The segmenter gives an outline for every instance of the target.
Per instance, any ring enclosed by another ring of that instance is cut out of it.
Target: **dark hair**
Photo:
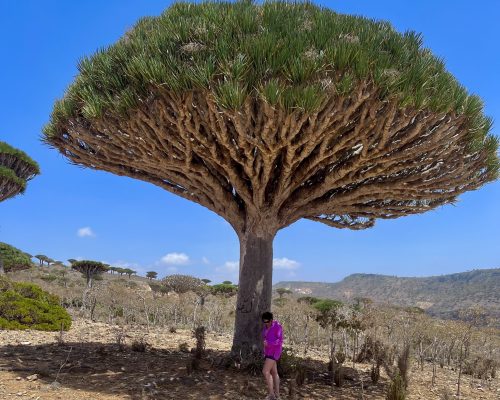
[[[262,320],[273,320],[273,314],[270,312],[264,312],[262,315]]]

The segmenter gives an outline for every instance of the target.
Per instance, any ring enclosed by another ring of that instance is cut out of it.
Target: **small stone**
[[[55,390],[59,389],[61,385],[60,384],[59,382],[55,381],[54,382],[50,384],[50,388],[54,390]]]
[[[34,381],[38,379],[38,375],[36,374],[35,374],[28,376],[26,379],[29,381]]]

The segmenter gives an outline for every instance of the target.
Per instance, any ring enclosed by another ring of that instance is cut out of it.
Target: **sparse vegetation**
[[[472,378],[482,383],[486,391],[490,387],[500,358],[498,351],[500,347],[498,330],[459,321],[445,321],[433,318],[412,308],[387,306],[357,299],[352,304],[311,297],[299,297],[293,294],[286,294],[287,302],[274,307],[273,311],[277,319],[283,324],[286,335],[286,346],[280,364],[280,371],[285,379],[290,379],[289,389],[296,394],[314,382],[321,382],[339,393],[348,392],[359,386],[358,377],[351,365],[364,366],[366,372],[362,374],[366,395],[376,387],[382,397],[402,394],[397,374],[401,379],[403,389],[407,371],[413,371],[406,392],[411,394],[415,380],[423,383],[421,359],[429,375],[425,385],[436,390],[455,389],[441,384],[443,377],[457,381],[460,363],[462,363],[462,382],[469,382]],[[136,277],[128,278],[107,274],[89,290],[77,271],[58,266],[36,268],[37,274],[24,270],[12,272],[10,276],[16,279],[30,280],[59,295],[71,314],[116,325],[116,341],[121,352],[143,353],[149,346],[142,347],[141,340],[147,343],[144,334],[128,341],[130,329],[135,326],[147,332],[159,329],[177,340],[176,351],[192,354],[181,365],[193,376],[203,369],[206,362],[226,368],[233,368],[237,365],[232,358],[222,362],[214,361],[209,349],[206,357],[197,358],[204,340],[189,342],[190,332],[195,332],[197,327],[204,326],[205,347],[207,335],[222,334],[227,338],[232,334],[232,319],[236,298],[215,292],[207,292],[203,307],[199,303],[199,281],[193,277],[173,277],[170,282],[191,282],[192,291],[181,285],[174,285],[178,291],[168,290],[159,282],[151,282],[148,278]],[[257,359],[234,370],[259,375],[261,366]],[[65,270],[67,288],[57,280],[47,280],[42,277],[53,274],[58,275]],[[467,346],[461,357],[460,344],[465,331],[468,335]],[[303,355],[306,348],[308,356],[321,357],[323,361],[319,364]],[[166,289],[162,293],[149,290],[152,284]],[[462,383],[462,391],[472,390]],[[212,287],[202,282],[204,288]],[[81,297],[85,291],[88,297]],[[420,350],[419,342],[424,344]]]

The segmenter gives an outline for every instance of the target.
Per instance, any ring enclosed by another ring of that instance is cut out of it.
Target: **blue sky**
[[[155,270],[162,276],[173,273],[185,273],[219,282],[227,279],[237,283],[239,247],[236,235],[224,220],[207,210],[147,183],[70,165],[63,157],[40,142],[41,129],[48,120],[54,102],[74,78],[78,59],[114,42],[142,16],[157,15],[169,5],[168,1],[146,0],[88,0],[84,1],[42,0],[0,0],[0,89],[0,139],[25,151],[39,162],[43,174],[31,181],[25,194],[0,203],[0,239],[33,254],[45,254],[55,259],[81,258],[99,260],[118,266],[128,266],[140,272]],[[435,275],[499,266],[500,182],[461,196],[456,206],[446,206],[428,213],[389,221],[379,221],[374,228],[364,231],[337,230],[318,223],[301,221],[279,232],[274,243],[275,267],[273,281],[288,280],[336,281],[352,273],[360,272],[407,276]],[[497,31],[500,18],[500,1],[387,1],[359,0],[319,2],[339,12],[356,14],[389,21],[400,31],[411,29],[423,33],[425,46],[444,59],[449,70],[472,92],[482,96],[487,112],[496,122],[494,133],[499,135],[500,107],[500,36]]]

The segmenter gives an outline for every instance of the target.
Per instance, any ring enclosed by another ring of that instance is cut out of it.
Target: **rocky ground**
[[[196,345],[188,330],[172,332],[162,329],[153,329],[148,332],[142,327],[124,329],[116,326],[82,320],[76,320],[69,332],[63,334],[31,331],[0,331],[0,399],[65,400],[107,400],[128,399],[135,400],[158,399],[265,399],[263,380],[260,374],[253,375],[219,365],[227,354],[231,341],[230,337],[213,333],[207,334],[207,354],[196,371],[191,371],[192,354],[188,350]],[[289,394],[289,382],[285,378],[283,384],[282,399],[385,399],[385,387],[387,380],[383,376],[377,386],[370,383],[368,365],[356,365],[357,370],[348,370],[344,388],[329,387],[325,360],[318,354],[313,356],[311,366],[316,372],[309,375],[307,383]],[[437,385],[433,388],[430,384],[430,366],[423,373],[417,370],[412,371],[409,400],[441,399],[445,390],[452,394],[456,388],[456,373],[445,368],[438,371]],[[499,380],[480,382],[467,376],[463,380],[463,400],[472,399],[499,400],[500,396]],[[181,350],[183,342],[188,345]]]

